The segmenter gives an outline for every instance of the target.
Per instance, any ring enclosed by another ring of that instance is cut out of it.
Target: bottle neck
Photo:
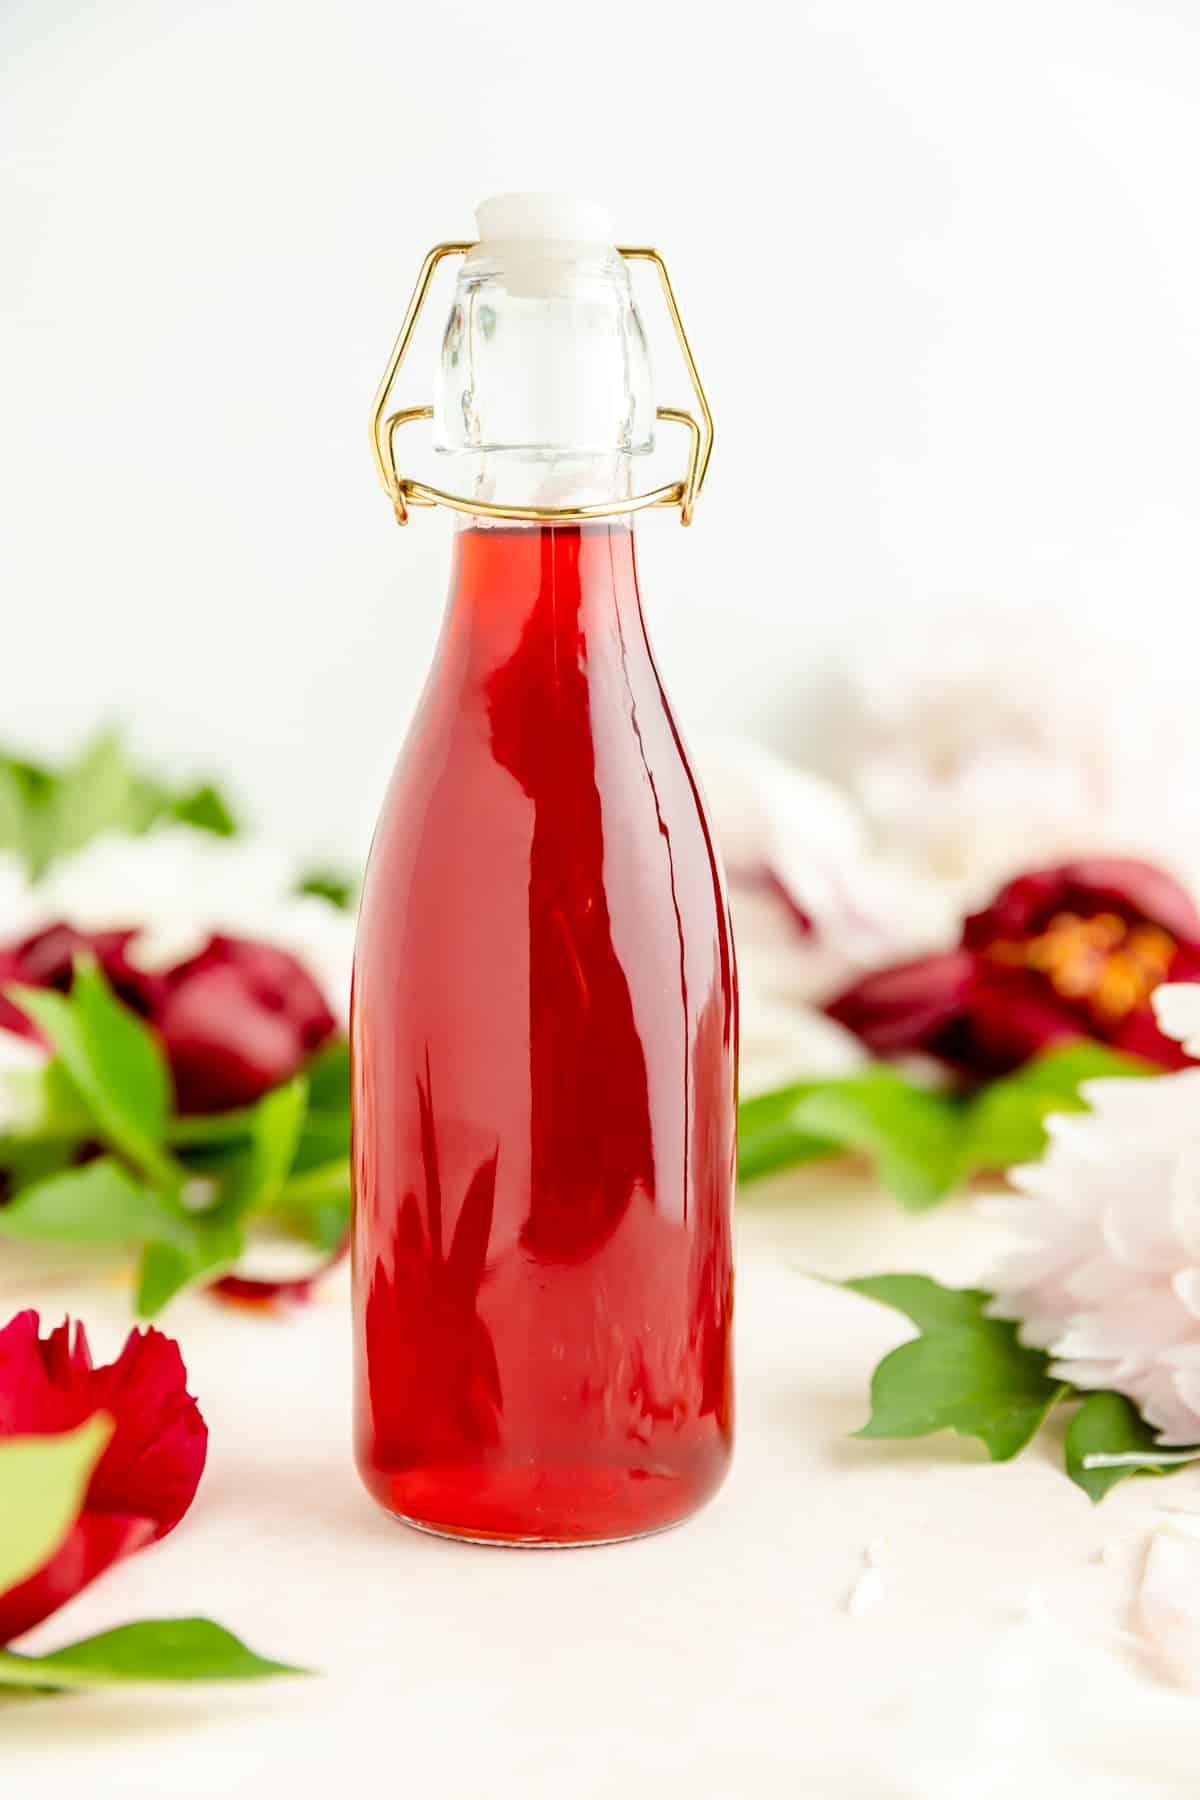
[[[521,661],[528,671],[529,692],[541,691],[556,706],[583,692],[606,668],[650,658],[639,597],[633,522],[629,517],[555,525],[467,520],[457,532],[444,646],[464,682],[490,677],[500,666]]]
[[[587,506],[627,499],[634,493],[633,457],[625,452],[557,451],[552,454],[536,454],[511,450],[456,455],[453,459],[453,491],[491,505],[519,508],[563,508]]]

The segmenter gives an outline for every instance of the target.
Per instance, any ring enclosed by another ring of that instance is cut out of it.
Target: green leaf
[[[797,1113],[803,1102],[824,1084],[806,1081],[754,1097],[740,1103],[738,1111],[738,1179],[745,1184],[789,1166],[837,1154],[840,1146],[815,1137],[797,1124]]]
[[[243,1146],[249,1141],[253,1126],[253,1107],[246,1107],[217,1114],[192,1114],[172,1117],[167,1123],[166,1140],[174,1147],[184,1149],[201,1149],[214,1148],[225,1150],[232,1146]]]
[[[0,1235],[27,1241],[57,1242],[99,1246],[143,1243],[170,1233],[176,1216],[172,1207],[161,1195],[128,1173],[122,1165],[111,1158],[101,1158],[24,1187],[0,1211]]]
[[[50,809],[59,785],[58,777],[46,768],[10,754],[0,753],[0,767],[8,800],[6,811],[12,841],[3,846],[22,855],[31,873],[36,873],[42,859],[42,851],[47,835]]]
[[[997,1320],[975,1325],[943,1329],[900,1346],[877,1366],[871,1385],[872,1416],[856,1435],[865,1438],[913,1438],[945,1429],[982,1440],[992,1460],[1005,1461],[1016,1455],[1035,1434],[1051,1406],[1069,1390],[1046,1375],[1046,1357],[1019,1345],[1013,1328]]]
[[[77,1145],[66,1140],[50,1138],[0,1137],[0,1170],[5,1174],[8,1191],[14,1193],[25,1187],[44,1180],[72,1166],[77,1157]],[[4,1215],[0,1208],[0,1227]]]
[[[139,1274],[136,1308],[139,1318],[152,1319],[183,1289],[203,1279],[211,1280],[231,1269],[245,1251],[244,1235],[238,1221],[198,1215],[182,1228],[175,1228],[170,1237],[150,1242],[144,1251]]]
[[[915,1084],[887,1065],[875,1065],[859,1075],[798,1084],[747,1100],[739,1109],[739,1177],[744,1182],[793,1164],[851,1149],[874,1157],[880,1180],[911,1210],[922,1210],[943,1200],[966,1178],[979,1170],[1002,1169],[1040,1157],[1046,1145],[1045,1120],[1050,1113],[1086,1110],[1079,1085],[1097,1077],[1154,1075],[1155,1066],[1088,1040],[1079,1040],[1036,1057],[1013,1075],[987,1085],[969,1100]]]
[[[1155,1465],[1154,1457],[1186,1456],[1186,1452],[1166,1451],[1157,1442],[1155,1430],[1146,1424],[1128,1398],[1114,1392],[1100,1390],[1089,1395],[1072,1418],[1066,1434],[1065,1457],[1068,1476],[1097,1504],[1112,1487],[1133,1476],[1169,1474],[1185,1463],[1166,1460]],[[1128,1464],[1112,1467],[1086,1468],[1084,1459],[1096,1455],[1146,1456],[1145,1465]]]
[[[218,1207],[222,1219],[237,1220],[254,1210],[269,1207],[276,1199],[291,1168],[304,1121],[309,1085],[303,1075],[268,1092],[252,1109],[250,1139],[246,1149],[233,1165],[225,1193]]]
[[[17,784],[27,805],[41,805],[47,803],[58,785],[58,777],[50,768],[8,751],[0,751],[0,765]]]
[[[24,792],[20,781],[5,763],[0,762],[0,852],[14,853],[24,861],[29,859],[31,846],[30,825]]]
[[[283,1186],[273,1209],[276,1217],[290,1230],[323,1250],[331,1251],[340,1243],[349,1224],[351,1208],[351,1175],[349,1158],[343,1158],[293,1174]]]
[[[351,1118],[348,1110],[341,1113],[317,1112],[310,1109],[303,1124],[293,1163],[293,1172],[297,1174],[321,1168],[334,1162],[343,1161],[349,1156],[351,1145]]]
[[[173,819],[219,836],[227,837],[236,835],[238,828],[237,820],[220,791],[211,783],[204,783],[178,796],[170,802],[168,810]]]
[[[939,1329],[973,1325],[982,1319],[990,1296],[985,1290],[947,1288],[926,1275],[898,1273],[848,1280],[839,1284],[902,1313],[925,1334]]]
[[[114,733],[104,733],[87,745],[79,757],[61,773],[46,810],[44,834],[38,850],[38,873],[52,859],[76,851],[103,831],[136,829],[138,816],[137,775]]]
[[[1006,1169],[1019,1163],[1039,1159],[1046,1146],[1045,1119],[1052,1113],[1086,1111],[1087,1104],[1078,1091],[1084,1081],[1101,1077],[1142,1077],[1160,1073],[1154,1065],[1089,1040],[1080,1040],[1042,1054],[1011,1075],[989,1084],[967,1105],[959,1160],[964,1174],[987,1169]]]
[[[26,1095],[23,1121],[18,1127],[19,1134],[32,1140],[53,1138],[77,1143],[95,1135],[94,1120],[77,1087],[60,1059],[55,1057],[37,1071],[22,1071],[7,1078],[9,1092],[19,1085]]]
[[[961,1108],[952,1097],[914,1085],[889,1068],[875,1067],[858,1076],[821,1085],[797,1104],[792,1116],[795,1126],[812,1138],[871,1155],[879,1177],[909,1211],[925,1210],[947,1196],[958,1179]]]
[[[221,1196],[207,1212],[184,1215],[161,1240],[148,1244],[140,1268],[137,1302],[139,1317],[152,1318],[181,1290],[201,1280],[211,1280],[235,1266],[246,1248],[242,1222],[251,1214],[275,1209],[290,1170],[304,1120],[308,1089],[303,1075],[273,1090],[242,1115],[246,1144],[225,1161]]]
[[[297,885],[297,893],[323,898],[341,910],[352,910],[356,902],[359,884],[356,876],[346,870],[323,867],[318,867],[306,872]]]
[[[319,1171],[349,1157],[351,1138],[349,1045],[343,1040],[334,1040],[310,1061],[305,1071],[309,1085],[309,1107],[302,1126],[292,1165],[293,1174]]]
[[[239,824],[221,792],[211,782],[200,783],[176,793],[134,765],[114,733],[96,736],[60,773],[0,751],[0,850],[14,850],[23,856],[34,875],[39,875],[58,857],[79,849],[106,829],[140,834],[165,817],[223,836],[235,835]]]
[[[307,1064],[305,1071],[309,1087],[309,1104],[313,1109],[335,1112],[348,1112],[350,1107],[350,1050],[347,1040],[337,1038],[328,1043]]]
[[[863,1278],[842,1284],[900,1310],[919,1325],[922,1335],[891,1352],[876,1368],[871,1385],[872,1412],[868,1423],[855,1435],[866,1438],[912,1438],[947,1429],[982,1440],[993,1460],[1006,1460],[1017,1454],[1036,1432],[1052,1405],[1071,1390],[1048,1375],[1049,1357],[1020,1344],[1014,1324],[982,1316],[988,1295],[977,1289],[948,1289],[926,1277],[900,1275]]]
[[[112,1435],[113,1423],[106,1413],[97,1413],[74,1430],[52,1435],[12,1437],[0,1440],[0,1594],[23,1582],[43,1566],[58,1549],[80,1513],[89,1480]]]
[[[124,1152],[144,1172],[168,1187],[178,1187],[181,1173],[162,1147],[171,1100],[171,1081],[165,1055],[150,1028],[117,999],[97,963],[87,958],[79,960],[70,996],[34,988],[9,988],[10,997],[45,1033],[109,1146]]]
[[[0,1684],[28,1688],[78,1689],[92,1686],[143,1682],[242,1681],[312,1673],[305,1669],[262,1658],[221,1626],[202,1618],[150,1620],[119,1627],[38,1658],[0,1650]]]

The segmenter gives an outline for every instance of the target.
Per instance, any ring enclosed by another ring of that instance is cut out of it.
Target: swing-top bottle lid
[[[407,521],[409,504],[441,505],[482,518],[545,522],[609,517],[647,507],[678,506],[683,524],[689,523],[707,470],[713,437],[712,420],[664,260],[653,247],[618,247],[611,219],[603,207],[559,193],[538,192],[495,195],[477,206],[477,241],[437,243],[425,258],[403,325],[372,407],[371,429],[376,465],[400,524]],[[698,406],[699,418],[673,407],[656,408],[648,347],[629,275],[634,263],[654,265]],[[391,411],[395,386],[436,269],[446,257],[461,257],[452,304],[442,335],[432,404]],[[690,429],[690,452],[682,479],[636,492],[630,463],[654,450],[656,418]],[[432,418],[433,448],[456,460],[450,482],[403,475],[396,464],[397,427]]]
[[[616,247],[612,221],[603,207],[556,192],[498,195],[480,203],[476,209],[478,241],[463,263],[464,280],[485,269],[502,275],[504,288],[514,299],[560,301],[581,297],[589,288],[594,299],[600,283],[628,284]]]
[[[476,221],[480,240],[561,240],[612,246],[615,236],[610,216],[605,209],[593,203],[560,193],[536,192],[495,196],[481,202],[476,209]]]
[[[644,454],[654,448],[655,408],[649,356],[626,265],[615,244],[612,223],[602,207],[553,192],[497,195],[477,207],[478,239],[463,259],[444,336],[435,394],[434,441],[440,451],[540,459]],[[494,463],[487,480],[507,481]],[[601,477],[601,485],[614,479],[611,468]]]

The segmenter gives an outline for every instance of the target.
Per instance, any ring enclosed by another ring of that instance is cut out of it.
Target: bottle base
[[[562,1550],[602,1548],[633,1542],[663,1534],[687,1523],[692,1514],[662,1523],[605,1536],[557,1537],[530,1535],[509,1535],[468,1528],[443,1525],[393,1512],[389,1515],[398,1523],[421,1534],[447,1541],[492,1548],[519,1550]]]
[[[367,1489],[392,1518],[426,1534],[463,1542],[519,1548],[592,1547],[640,1539],[686,1522],[710,1499],[722,1483],[729,1462],[726,1444],[710,1445],[690,1468],[516,1467],[437,1465],[388,1472],[359,1464]]]

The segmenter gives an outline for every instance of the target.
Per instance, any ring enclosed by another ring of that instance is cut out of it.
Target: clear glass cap
[[[434,441],[439,452],[486,458],[488,487],[528,486],[515,468],[506,476],[504,464],[543,464],[566,464],[553,484],[620,491],[629,481],[624,459],[654,450],[655,407],[649,355],[626,264],[613,246],[611,228],[602,210],[558,195],[509,195],[485,202],[478,208],[479,242],[463,260],[444,336],[434,402]]]

